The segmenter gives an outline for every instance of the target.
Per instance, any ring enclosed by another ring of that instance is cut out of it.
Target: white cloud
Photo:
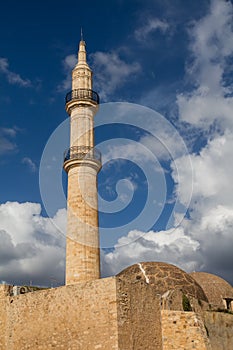
[[[121,86],[131,77],[136,74],[140,71],[140,66],[137,62],[129,63],[125,62],[119,55],[117,52],[112,52],[108,53],[102,52],[96,52],[90,55],[91,65],[95,73],[94,83],[102,98],[105,99],[114,92],[117,88]],[[62,63],[63,67],[66,77],[58,87],[58,91],[63,92],[71,89],[71,84],[72,80],[71,71],[75,66],[77,62],[77,56],[73,54],[66,56]]]
[[[190,271],[196,269],[198,265],[196,259],[196,255],[199,248],[199,243],[185,234],[183,228],[178,228],[175,230],[170,230],[157,232],[151,231],[147,232],[147,233],[135,230],[129,232],[127,236],[120,238],[114,248],[114,251],[106,254],[103,259],[103,270],[106,275],[111,275],[119,272],[127,266],[140,261],[165,261],[169,263],[172,263],[185,269]]]
[[[17,128],[1,128],[1,132],[6,135],[11,137],[15,137],[17,132]]]
[[[227,86],[223,76],[229,71],[229,59],[233,54],[233,30],[232,26],[233,14],[233,8],[231,2],[224,1],[212,0],[209,13],[199,21],[195,22],[189,32],[191,41],[190,47],[192,58],[191,62],[187,67],[187,76],[190,81],[195,84],[196,88],[189,93],[181,94],[177,96],[177,101],[180,111],[180,118],[183,120],[201,127],[207,127],[217,120],[219,124],[225,128],[229,123],[232,128],[232,116],[233,98],[226,95],[232,92],[231,87]]]
[[[148,37],[152,32],[159,31],[163,33],[165,33],[169,28],[169,24],[165,21],[161,21],[160,19],[156,18],[150,18],[152,19],[148,19],[146,23],[140,28],[139,28],[134,32],[135,38],[139,41],[144,41],[148,39]]]
[[[17,132],[16,128],[0,128],[0,155],[11,152],[17,150],[17,146],[15,142],[14,141],[14,137],[16,136]]]
[[[199,203],[204,201],[206,206],[209,202],[214,205],[217,203],[233,204],[233,200],[230,189],[232,185],[233,171],[233,165],[231,161],[232,157],[233,143],[233,137],[231,133],[226,133],[225,135],[219,136],[208,142],[207,146],[201,151],[199,155],[194,154],[190,156],[193,169],[193,183],[192,200]],[[179,191],[181,202],[185,196],[186,189],[189,184],[190,175],[189,170],[186,165],[187,158],[185,157],[176,160],[176,162],[179,166],[179,182],[177,191]],[[177,181],[177,175],[173,174],[174,179]]]
[[[120,138],[117,143],[113,143],[108,146],[105,153],[103,155],[103,162],[105,162],[114,159],[118,159],[118,158],[122,159],[131,160],[131,161],[136,163],[137,164],[141,162],[148,163],[146,162],[153,161],[154,157],[155,157],[151,151],[145,147],[139,142],[133,142],[129,140],[124,140],[124,143]]]
[[[62,63],[64,71],[66,75],[65,79],[62,82],[58,87],[58,91],[61,92],[68,91],[66,90],[71,90],[72,75],[71,74],[72,69],[74,68],[77,62],[77,56],[73,54],[66,56]]]
[[[197,90],[191,95],[178,95],[177,100],[181,119],[185,121],[193,124],[198,127],[207,128],[216,121],[220,127],[224,129],[229,126],[231,129],[233,125],[232,111],[233,109],[233,97],[214,96],[210,95],[205,96],[199,91],[201,90]]]
[[[108,53],[102,52],[95,52],[91,56],[93,63],[93,68],[95,72],[95,80],[97,89],[100,93],[100,95],[105,101],[108,96],[112,94],[116,89],[125,84],[126,81],[131,78],[138,73],[141,69],[139,63],[136,62],[128,63],[121,58],[117,52],[112,52]]]
[[[24,87],[29,87],[32,85],[30,80],[28,79],[23,79],[19,74],[12,72],[9,68],[9,63],[7,59],[8,58],[0,58],[0,73],[4,74],[5,75],[8,82],[13,85],[18,85]]]
[[[176,157],[184,152],[183,144],[181,144],[176,134],[171,132],[171,130],[159,130],[159,124],[156,136],[148,135],[142,136],[137,142],[129,140],[121,139],[117,141],[110,143],[105,149],[103,153],[103,163],[107,161],[118,159],[124,159],[129,160],[139,165],[142,164],[155,167],[159,171],[160,168],[159,161],[164,160],[174,160],[174,155],[176,159]]]
[[[77,63],[77,56],[73,54],[66,56],[63,62],[64,68],[66,69],[70,69],[72,70],[75,66]]]
[[[205,208],[205,201],[200,203],[200,208],[197,204],[193,210],[191,219],[187,225],[187,229],[191,237],[199,242],[200,246],[199,256],[197,260],[198,261],[199,269],[216,273],[221,275],[233,283],[232,276],[233,257],[232,253],[233,241],[232,229],[233,225],[233,205],[229,206],[225,204],[219,204],[209,201]]]
[[[127,236],[120,238],[115,246],[113,251],[104,255],[102,263],[104,275],[112,275],[118,273],[126,267],[141,261],[163,261],[174,264],[187,271],[201,271],[201,270],[218,274],[232,283],[232,275],[233,257],[232,253],[233,241],[232,229],[233,225],[233,209],[222,205],[218,205],[208,211],[202,212],[203,206],[200,207],[200,211],[195,212],[195,217],[193,216],[191,220],[184,220],[179,228],[158,232],[150,231],[146,233],[139,231],[130,231]]]
[[[232,229],[233,225],[233,203],[232,190],[233,166],[232,162],[233,154],[233,138],[232,134],[233,128],[233,100],[229,83],[225,78],[229,78],[230,65],[229,60],[233,54],[233,30],[232,26],[233,14],[233,7],[231,2],[212,0],[209,13],[194,25],[190,32],[193,61],[188,67],[188,75],[196,85],[195,89],[188,94],[178,95],[178,102],[181,119],[202,128],[208,128],[215,122],[219,128],[215,129],[205,147],[197,154],[192,154],[191,159],[193,170],[193,191],[190,212],[190,220],[181,223],[189,236],[200,244],[199,254],[197,258],[199,269],[212,272],[218,273],[232,282],[232,275],[233,257],[232,253],[233,241]],[[186,164],[186,156],[175,161],[179,164],[179,182],[176,187],[182,202],[189,185],[190,174]],[[174,172],[173,177],[178,180]]]
[[[57,280],[59,284],[63,283],[64,275],[65,240],[64,235],[66,223],[66,209],[59,210],[52,219],[41,216],[41,208],[40,204],[34,203],[27,203],[9,202],[0,205],[0,239],[1,243],[0,248],[0,279],[15,284],[28,284],[31,280],[34,284],[45,285],[50,285],[51,278]]]
[[[147,233],[138,231],[130,231],[126,237],[120,238],[113,251],[105,255],[103,259],[103,266],[106,274],[113,274],[138,261],[164,261],[175,264],[188,271],[195,270],[202,270],[219,274],[232,282],[232,275],[233,257],[232,253],[233,241],[233,203],[232,190],[233,166],[232,162],[233,136],[231,132],[225,134],[212,139],[200,153],[191,155],[192,168],[194,181],[191,183],[190,167],[186,165],[191,160],[185,156],[175,160],[179,170],[179,174],[173,173],[174,180],[178,182],[177,187],[177,196],[182,203],[186,204],[186,193],[190,191],[190,186],[193,186],[192,200],[190,207],[190,219],[184,219],[178,228],[165,231],[155,232],[151,231]],[[179,212],[177,216],[179,220]]]
[[[24,157],[21,162],[23,162],[21,163],[27,165],[30,171],[32,172],[36,172],[37,168],[36,164],[28,157]]]
[[[177,156],[183,154],[184,150],[183,144],[181,144],[180,140],[175,132],[173,133],[172,134],[172,130],[168,129],[163,129],[159,130],[159,125],[158,127],[157,134],[159,137],[157,138],[150,135],[145,136],[141,138],[140,142],[147,148],[151,150],[156,157],[160,160],[170,160],[168,159],[175,160],[173,159],[178,157]]]
[[[140,261],[164,261],[176,264],[186,270],[203,270],[218,274],[232,282],[233,249],[233,199],[232,194],[233,162],[233,138],[232,134],[233,128],[233,101],[228,73],[231,69],[229,61],[233,54],[233,32],[232,28],[233,10],[232,2],[212,0],[207,15],[192,25],[190,32],[192,61],[187,67],[187,77],[190,83],[194,84],[194,89],[188,93],[178,95],[177,99],[181,120],[203,129],[209,129],[212,124],[216,123],[220,128],[209,134],[209,139],[198,154],[194,154],[182,156],[177,153],[177,157],[172,165],[173,171],[172,175],[176,185],[177,196],[182,203],[186,204],[186,194],[192,186],[192,200],[190,206],[189,219],[184,219],[178,228],[165,231],[144,233],[137,231],[130,231],[127,236],[120,239],[111,253],[107,253],[104,258],[104,268],[107,274],[115,273],[133,263]],[[192,169],[188,166],[191,158]],[[179,172],[175,171],[177,165]],[[191,179],[193,171],[193,184]],[[178,219],[180,213],[176,213]],[[228,81],[224,80],[227,75]]]

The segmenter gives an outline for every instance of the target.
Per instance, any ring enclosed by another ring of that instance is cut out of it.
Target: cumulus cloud
[[[66,76],[64,80],[59,84],[58,89],[59,92],[63,92],[69,90],[71,90],[71,84],[72,80],[71,73],[72,70],[75,66],[77,62],[77,56],[73,54],[69,55],[68,54],[62,62],[63,69]]]
[[[233,54],[233,32],[232,28],[233,10],[231,2],[224,1],[212,0],[209,13],[203,18],[194,24],[190,31],[190,43],[191,59],[187,67],[187,79],[197,87],[189,93],[184,93],[177,96],[177,101],[179,108],[181,120],[186,121],[195,125],[208,128],[215,120],[225,128],[229,123],[232,128],[232,114],[233,100],[231,96],[231,89],[224,80],[224,75],[229,71],[229,59]]]
[[[198,259],[199,269],[212,272],[218,273],[232,282],[232,273],[233,259],[232,255],[233,239],[232,231],[233,219],[233,201],[231,193],[233,170],[232,161],[233,140],[232,133],[233,129],[232,116],[233,98],[229,79],[225,80],[230,70],[229,58],[233,56],[233,30],[232,26],[233,14],[233,5],[229,2],[213,0],[210,5],[209,13],[194,25],[190,32],[192,60],[188,65],[187,76],[192,79],[196,86],[190,93],[177,96],[181,119],[186,121],[200,128],[208,128],[216,123],[219,127],[209,134],[209,139],[199,153],[190,155],[193,171],[193,190],[190,211],[190,220],[182,224],[187,233],[200,244]],[[182,201],[186,191],[190,185],[189,180],[190,176],[189,169],[185,166],[186,156],[175,161],[179,164],[179,182],[175,173],[172,174],[177,184],[177,191]]]
[[[231,269],[233,262],[231,251],[233,246],[232,233],[233,201],[231,193],[233,171],[232,162],[233,139],[232,134],[233,129],[232,120],[232,98],[228,94],[230,90],[224,75],[229,69],[229,58],[233,53],[233,31],[232,26],[233,8],[230,2],[212,0],[210,7],[210,11],[205,17],[195,24],[191,32],[191,47],[194,59],[188,70],[189,76],[197,75],[195,79],[197,87],[188,95],[178,97],[181,118],[204,129],[215,122],[221,127],[219,133],[215,131],[210,137],[205,147],[197,154],[192,154],[191,159],[193,170],[193,191],[190,212],[190,220],[186,224],[186,229],[190,236],[200,243],[199,265],[201,269],[218,272],[233,282]],[[179,164],[180,174],[179,184],[174,173],[174,178],[177,183],[177,190],[180,194],[181,202],[189,184],[189,171],[185,165],[186,157],[176,160]]]
[[[219,136],[208,142],[207,146],[197,155],[194,154],[190,155],[193,169],[193,183],[192,198],[193,202],[201,202],[205,201],[205,207],[209,202],[220,203],[233,204],[231,193],[229,190],[233,175],[233,165],[230,159],[232,158],[233,142],[233,137],[231,133],[226,133],[225,135]],[[180,178],[177,186],[177,190],[180,194],[181,202],[183,200],[190,176],[189,169],[185,166],[186,158],[187,157],[176,159],[176,163],[179,164],[179,174]],[[176,182],[178,183],[177,175],[174,172],[173,176]]]
[[[101,92],[101,97],[105,100],[118,88],[124,84],[127,80],[131,78],[139,72],[141,68],[138,62],[133,62],[129,63],[121,58],[118,52],[96,52],[90,56],[93,62],[93,68],[95,71],[95,80],[97,89]]]
[[[180,140],[176,134],[172,130],[168,128],[160,129],[160,125],[156,123],[157,129],[155,136],[151,135],[145,135],[141,136],[137,142],[130,140],[124,139],[114,140],[115,142],[112,141],[105,149],[103,155],[103,162],[119,159],[126,159],[131,161],[138,165],[142,164],[146,164],[155,167],[159,171],[159,161],[164,160],[172,160],[176,159],[178,155],[184,154],[184,144],[180,142]],[[153,131],[153,125],[151,130]]]
[[[16,128],[0,128],[0,155],[14,151],[17,149],[17,146],[14,140],[15,137],[17,133]]]
[[[64,280],[65,250],[65,240],[64,235],[66,223],[66,209],[59,210],[52,219],[41,216],[41,208],[40,204],[34,203],[28,203],[8,202],[0,205],[0,279],[10,283],[19,285],[32,283],[36,285],[46,285],[50,286],[51,279],[56,280],[58,284],[62,284]]]
[[[207,146],[201,151],[199,155],[191,155],[193,170],[193,178],[194,178],[192,199],[190,211],[190,220],[186,224],[186,229],[190,236],[200,243],[200,249],[202,260],[201,265],[203,270],[218,271],[232,280],[232,273],[231,268],[233,264],[233,260],[231,252],[233,245],[233,237],[232,233],[233,221],[233,201],[231,192],[233,171],[232,159],[233,139],[231,132],[223,135],[219,136],[208,142]],[[177,191],[179,190],[181,201],[189,183],[189,175],[187,169],[184,165],[185,157],[178,160],[181,169],[180,180]]]
[[[16,73],[11,71],[9,68],[9,63],[7,58],[0,57],[0,73],[4,74],[8,82],[13,85],[16,85],[24,87],[29,87],[32,85],[30,80],[28,79],[23,79],[20,75]]]
[[[180,223],[179,227],[159,232],[148,232],[132,231],[126,236],[119,239],[112,252],[108,252],[104,257],[104,268],[107,274],[115,273],[135,262],[148,260],[169,262],[175,264],[188,271],[195,270],[207,271],[218,274],[233,283],[232,275],[233,257],[232,253],[233,241],[232,229],[233,225],[233,200],[231,191],[233,174],[232,155],[233,146],[232,103],[230,81],[225,79],[231,68],[229,61],[233,53],[233,32],[232,28],[233,8],[231,2],[212,0],[207,14],[189,28],[191,57],[187,64],[187,80],[194,88],[177,96],[177,100],[180,116],[180,121],[184,121],[202,130],[208,129],[206,144],[202,145],[201,150],[188,156],[178,154],[172,165],[172,177],[176,184],[176,192],[181,204],[186,205],[186,194],[192,187],[192,198],[189,210],[189,216]],[[212,132],[210,127],[215,124],[219,126]],[[192,169],[188,166],[191,158]],[[176,170],[177,165],[179,169],[179,174]],[[193,173],[193,183],[191,180]]]
[[[105,52],[98,52],[100,51],[90,54],[91,66],[95,72],[95,81],[96,88],[100,93],[101,97],[106,100],[108,96],[112,94],[117,88],[121,86],[131,77],[136,74],[140,71],[140,67],[139,63],[135,62],[129,63],[124,60],[120,57],[119,53],[114,51],[109,53]],[[77,62],[77,56],[73,54],[66,56],[62,63],[64,72],[66,76],[65,78],[58,87],[58,92],[63,92],[71,89],[71,81],[72,83],[71,72]]]
[[[102,266],[104,275],[112,275],[119,272],[129,265],[142,261],[163,261],[174,264],[189,272],[194,271],[205,271],[218,274],[232,283],[232,274],[233,258],[232,254],[233,238],[232,232],[233,222],[233,209],[222,205],[217,205],[210,210],[205,212],[197,211],[192,216],[191,220],[184,220],[178,228],[169,230],[156,232],[152,231],[146,232],[136,231],[130,231],[127,236],[120,238],[114,247],[113,251],[103,255]]]
[[[114,247],[114,251],[109,253],[104,256],[103,265],[103,270],[105,274],[110,275],[118,273],[127,266],[140,261],[165,261],[182,267],[187,270],[193,270],[197,268],[196,254],[199,248],[199,243],[184,233],[184,229],[181,227],[175,230],[171,229],[171,230],[157,232],[151,231],[147,232],[147,233],[135,230],[129,232],[127,236],[120,238]]]
[[[147,20],[147,21],[143,26],[135,30],[134,34],[135,38],[139,41],[143,41],[147,39],[150,34],[156,31],[161,31],[159,32],[165,33],[169,28],[169,24],[165,21],[161,21],[160,19],[156,18],[151,18]]]
[[[36,173],[37,168],[36,164],[28,157],[24,157],[21,162],[23,163],[21,164],[24,164],[28,167],[30,171],[34,173],[35,171]]]

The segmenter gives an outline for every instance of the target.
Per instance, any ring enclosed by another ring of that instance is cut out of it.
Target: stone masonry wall
[[[100,257],[99,244],[98,221],[97,201],[96,174],[96,170],[90,166],[86,166],[82,165],[71,168],[68,174],[68,191],[67,204],[68,208],[67,227],[66,262],[66,284],[73,284],[90,280],[100,279]]]
[[[141,280],[136,280],[132,283],[130,276],[127,275],[127,270],[116,277],[118,320],[118,330],[119,350],[162,350],[162,337],[161,322],[160,299],[154,291],[153,286]]]
[[[9,295],[9,286],[0,285],[0,350],[47,350],[51,349],[76,350],[176,350],[228,350],[233,349],[233,315],[216,312],[203,312],[204,322],[200,316],[193,312],[166,310],[160,311],[160,299],[154,292],[153,286],[141,280],[131,281],[128,275],[123,273],[117,276],[53,289],[43,290],[13,297]]]
[[[220,312],[214,312],[210,311],[212,312],[205,312],[204,315],[204,320],[207,331],[210,341],[212,348],[212,350],[229,350],[233,349],[233,315]]]
[[[153,286],[143,281],[136,280],[133,284],[126,273],[120,276],[102,279],[57,288],[38,291],[10,297],[7,286],[1,286],[0,291],[0,350],[47,350],[51,349],[78,350],[162,350],[162,343],[160,299],[154,292]]]
[[[206,332],[204,324],[201,318],[197,314],[193,312],[172,311],[166,310],[162,310],[162,328],[163,350],[194,350],[192,349],[201,350],[208,350],[212,349],[209,342]]]
[[[6,322],[6,342],[5,347],[1,345],[0,350],[25,350],[29,349],[38,350],[58,349],[69,350],[93,350],[98,349],[103,350],[118,349],[117,321],[116,290],[115,278],[108,278],[100,280],[52,289],[39,291],[22,295],[7,298],[7,314],[8,322]],[[0,304],[1,309],[4,305]]]
[[[7,315],[6,311],[7,303],[7,299],[8,291],[9,287],[5,285],[0,285],[0,349],[3,350],[1,349],[5,350],[6,331],[7,321]]]

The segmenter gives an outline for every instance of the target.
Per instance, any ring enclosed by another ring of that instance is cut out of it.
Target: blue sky
[[[102,104],[96,118],[96,142],[103,154],[104,165],[99,175],[100,231],[102,250],[102,276],[114,274],[133,262],[150,260],[171,262],[188,271],[199,270],[215,273],[233,282],[232,267],[232,245],[233,202],[230,189],[233,172],[232,160],[232,76],[233,32],[232,28],[233,10],[232,3],[222,0],[198,1],[160,0],[113,0],[93,2],[70,1],[66,4],[53,1],[32,2],[28,1],[5,3],[1,4],[0,33],[0,149],[1,179],[0,216],[0,279],[12,283],[33,283],[50,285],[51,279],[63,284],[64,274],[65,191],[66,176],[62,171],[62,153],[68,145],[69,120],[64,108],[64,98],[71,85],[71,71],[75,64],[81,26],[87,46],[88,61],[94,72],[94,88],[100,95]],[[52,217],[52,224],[47,217]]]

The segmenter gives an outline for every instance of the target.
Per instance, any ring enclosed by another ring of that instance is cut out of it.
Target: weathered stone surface
[[[70,169],[68,176],[68,198],[67,203],[68,214],[66,254],[66,285],[84,281],[98,279],[100,276],[100,264],[99,243],[98,222],[97,199],[96,176],[96,171],[90,167],[83,166]]]
[[[66,266],[66,284],[68,285],[84,281],[98,279],[100,276],[100,262],[98,222],[97,183],[97,173],[100,168],[100,162],[93,158],[89,157],[85,157],[89,150],[93,151],[94,143],[94,116],[97,111],[97,105],[88,94],[82,96],[81,100],[72,94],[71,99],[67,101],[66,109],[70,116],[70,156],[64,163],[64,168],[68,173],[67,216],[67,235]],[[92,72],[86,60],[85,42],[81,40],[79,45],[78,62],[72,73],[72,90],[80,91],[80,97],[84,91],[91,92],[92,88]],[[84,149],[86,153],[81,156],[77,153],[71,151],[75,149]]]
[[[160,308],[160,299],[154,292],[153,287],[142,280],[136,280],[133,284],[128,274],[118,275],[116,280],[117,294],[118,326],[118,338],[119,350],[162,350],[162,336]]]
[[[147,278],[150,285],[152,285],[154,289],[154,292],[162,297],[167,294],[167,297],[171,297],[175,290],[186,295],[192,299],[200,300],[204,303],[208,303],[208,300],[203,290],[200,286],[189,274],[184,271],[173,265],[161,262],[143,262],[131,266],[122,271],[118,276],[127,275],[132,284],[139,280],[146,281]],[[180,303],[171,305],[172,309],[178,310],[182,310],[180,307]]]
[[[176,311],[162,310],[162,330],[163,346],[163,350],[194,350],[192,349],[201,350],[210,350],[212,349],[208,338],[202,318],[193,312],[186,312]]]
[[[161,295],[157,294],[154,285],[150,283],[150,277],[143,262],[140,270],[142,274],[133,275],[131,269],[125,270],[116,277],[102,279],[51,289],[32,292],[16,296],[11,296],[9,286],[0,286],[0,350],[45,350],[49,349],[90,350],[96,349],[109,350],[189,350],[193,349],[202,350],[231,350],[233,346],[233,315],[215,312],[204,312],[200,314],[173,310],[161,310]],[[178,303],[182,295],[181,290],[175,290],[173,294]]]
[[[197,282],[202,288],[204,291],[212,308],[221,308],[225,309],[226,308],[226,304],[225,303],[224,298],[228,298],[233,300],[233,287],[226,281],[220,277],[213,274],[208,273],[204,272],[194,272],[190,274]],[[232,304],[232,311],[233,309],[233,302]]]
[[[0,323],[1,327],[0,338],[1,350],[43,350],[52,349],[75,350],[88,350],[99,349],[103,350],[118,349],[116,287],[115,278],[108,278],[89,282],[29,293],[12,297],[3,295],[5,291],[0,290],[0,305],[1,309]]]
[[[7,309],[9,290],[9,286],[5,285],[0,285],[0,349],[2,350],[6,350],[6,344],[7,334],[6,330],[8,321],[7,314]]]
[[[204,313],[204,321],[205,325],[209,338],[211,344],[212,350],[229,350],[233,349],[233,315],[220,312],[216,312],[210,311]]]

